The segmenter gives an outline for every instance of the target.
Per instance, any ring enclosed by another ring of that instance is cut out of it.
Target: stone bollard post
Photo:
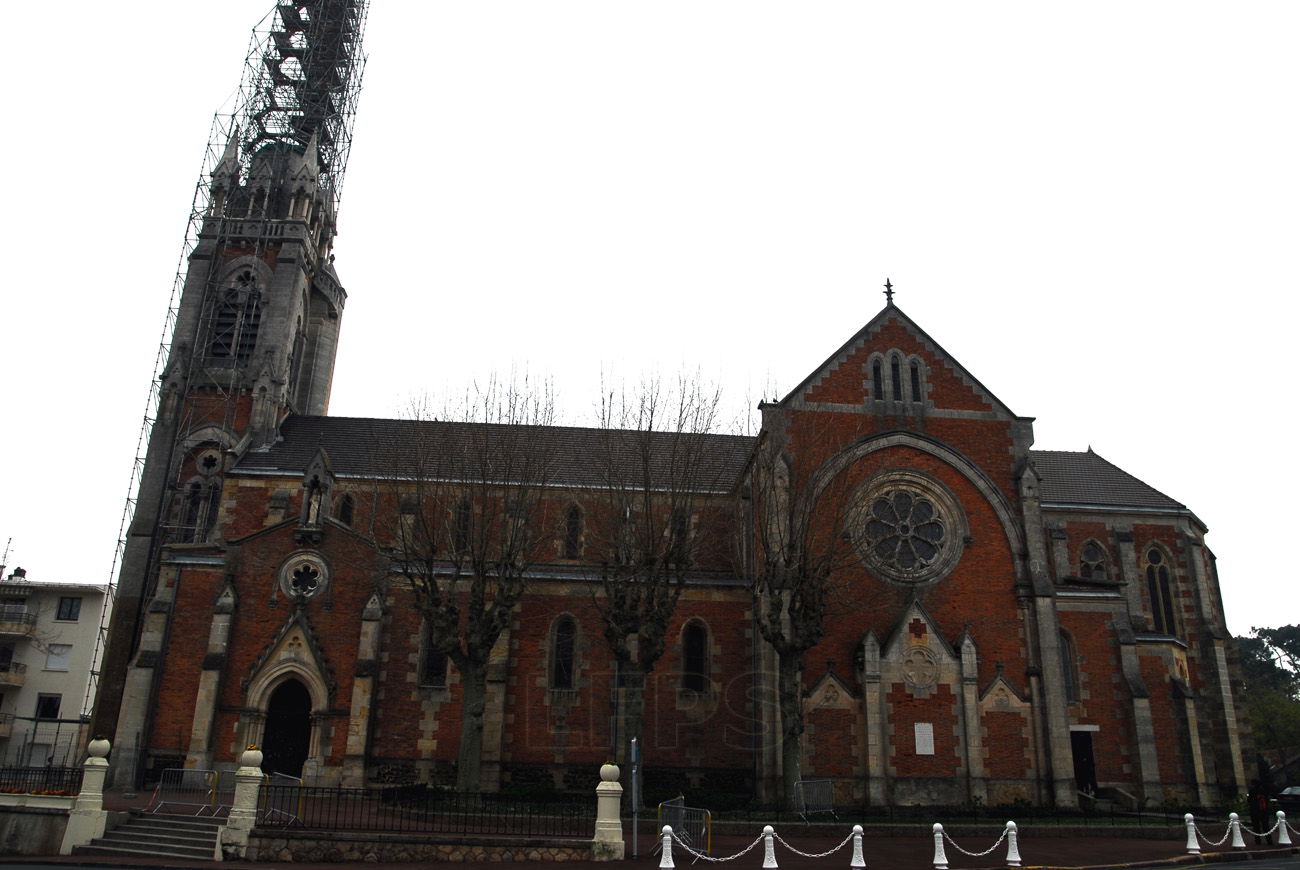
[[[1278,826],[1278,845],[1292,845],[1292,841],[1289,834],[1285,812],[1280,810],[1276,814]]]
[[[596,799],[597,803],[595,829],[591,853],[592,860],[599,861],[623,860],[625,851],[620,807],[623,789],[619,781],[620,769],[616,764],[608,763],[599,768],[600,782],[596,788]]]
[[[1231,847],[1235,849],[1245,849],[1246,845],[1242,836],[1239,817],[1237,813],[1233,812],[1229,814],[1229,824],[1231,832]]]
[[[933,865],[936,870],[948,870],[948,865],[943,840],[943,826],[939,823],[933,824],[934,848]]]
[[[659,866],[662,870],[668,870],[675,867],[672,856],[672,830],[670,826],[666,825],[662,827],[662,835],[661,858]]]
[[[91,741],[88,746],[88,757],[84,763],[81,787],[68,819],[60,849],[61,855],[70,855],[75,846],[86,845],[105,833],[107,813],[103,808],[103,787],[109,766],[106,757],[111,747],[108,739],[98,738]]]
[[[863,835],[863,829],[861,825],[854,825],[852,830],[853,832],[853,848],[850,868],[865,868],[865,864],[862,841]]]
[[[263,753],[255,747],[249,747],[240,755],[240,767],[234,772],[236,782],[233,800],[226,825],[221,829],[215,860],[245,859],[251,832],[256,823],[260,792],[264,777],[260,767],[263,760]]]
[[[1021,858],[1018,847],[1018,828],[1015,822],[1009,820],[1006,824],[1006,830],[1008,843],[1007,860],[1008,867],[1021,867]]]
[[[774,850],[774,829],[770,824],[763,827],[764,849],[764,857],[762,867],[766,870],[770,868],[778,868]]]
[[[1184,821],[1187,833],[1186,849],[1188,854],[1196,855],[1201,853],[1193,815],[1187,812],[1184,816]]]

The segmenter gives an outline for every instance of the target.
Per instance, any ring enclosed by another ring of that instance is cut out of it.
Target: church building
[[[605,638],[603,583],[616,561],[601,530],[617,465],[653,512],[675,486],[691,495],[665,524],[680,565],[680,596],[664,627],[663,652],[645,681],[640,746],[647,787],[776,797],[784,764],[778,654],[763,632],[764,615],[790,588],[764,582],[799,559],[817,561],[822,626],[796,674],[803,725],[800,778],[831,780],[837,805],[1013,803],[1078,807],[1081,794],[1103,793],[1122,803],[1220,804],[1245,785],[1233,674],[1214,558],[1195,513],[1095,453],[1033,450],[1033,419],[1016,414],[892,301],[829,353],[788,396],[763,405],[757,436],[637,434],[658,464],[675,444],[688,443],[697,457],[689,479],[668,481],[662,468],[635,478],[635,456],[610,460],[610,439],[633,440],[633,433],[544,425],[357,419],[326,414],[346,294],[331,253],[345,136],[308,112],[276,134],[248,125],[234,130],[214,168],[185,278],[111,627],[95,729],[113,734],[115,775],[138,783],[169,767],[230,770],[250,743],[265,749],[266,768],[324,786],[453,781],[465,713],[465,680],[434,642],[409,565],[421,485],[469,493],[465,478],[435,461],[474,445],[495,455],[545,455],[521,593],[486,662],[481,787],[587,790],[595,767],[628,754],[622,677]],[[365,3],[319,1],[286,5],[275,46],[319,42],[354,50]],[[467,530],[488,502],[444,498],[446,538],[425,552],[428,572],[454,572]],[[490,495],[511,514],[524,482],[501,475]]]

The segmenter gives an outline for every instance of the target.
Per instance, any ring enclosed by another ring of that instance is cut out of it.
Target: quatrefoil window
[[[319,593],[328,583],[329,571],[324,561],[319,554],[307,550],[291,555],[282,566],[279,580],[281,588],[285,595],[294,599],[305,600]]]

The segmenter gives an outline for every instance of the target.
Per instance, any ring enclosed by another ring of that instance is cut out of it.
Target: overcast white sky
[[[366,39],[369,58],[341,214],[336,266],[349,292],[330,413],[398,417],[415,394],[441,396],[491,372],[523,367],[554,378],[567,423],[587,423],[602,368],[634,380],[643,372],[695,369],[722,383],[735,409],[791,388],[881,308],[884,278],[894,280],[898,304],[1016,413],[1034,417],[1037,448],[1095,451],[1190,507],[1210,526],[1231,630],[1300,622],[1295,563],[1285,543],[1298,492],[1292,364],[1300,264],[1299,4],[1292,2],[887,3],[841,2],[374,0]],[[106,583],[162,322],[211,119],[236,90],[249,34],[272,0],[70,2],[54,11],[30,2],[7,9],[5,165],[4,425],[0,439],[0,542],[32,578]]]

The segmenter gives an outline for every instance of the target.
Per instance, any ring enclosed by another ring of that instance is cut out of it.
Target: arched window
[[[920,403],[922,399],[921,367],[919,361],[913,360],[910,364],[910,398],[913,403]]]
[[[894,401],[903,401],[904,398],[902,384],[902,378],[901,361],[898,355],[896,354],[891,357],[890,364],[892,394],[891,397]]]
[[[201,533],[199,540],[208,540],[215,525],[219,510],[221,493],[221,483],[218,479],[208,483],[207,503],[205,507],[200,527]]]
[[[689,519],[684,509],[677,508],[672,511],[670,520],[668,558],[675,565],[683,565],[689,561],[690,550],[689,545]]]
[[[562,552],[562,557],[566,559],[575,559],[580,558],[583,527],[582,513],[577,504],[569,506],[565,516],[564,534]]]
[[[682,666],[681,685],[683,689],[696,692],[705,692],[708,687],[708,639],[707,630],[703,624],[697,620],[692,620],[684,627],[682,637]]]
[[[1105,550],[1095,541],[1089,540],[1083,546],[1080,551],[1079,575],[1082,580],[1103,581],[1108,580],[1107,557]]]
[[[355,504],[351,495],[344,495],[340,500],[338,505],[336,518],[342,523],[349,526],[353,525],[355,510]]]
[[[211,339],[209,345],[209,355],[212,359],[245,362],[250,358],[255,348],[260,320],[260,290],[251,271],[246,270],[235,278],[231,286],[218,291],[212,314]]]
[[[1145,573],[1152,616],[1152,627],[1155,632],[1173,635],[1177,633],[1173,596],[1173,580],[1170,560],[1160,547],[1150,546],[1145,553]]]
[[[883,368],[881,360],[877,358],[872,363],[872,386],[873,388],[872,397],[877,400],[883,400],[886,398],[884,394],[883,375]]]
[[[1077,652],[1072,638],[1065,630],[1059,632],[1063,685],[1067,702],[1076,702],[1080,699],[1079,688]]]
[[[429,623],[425,621],[422,626],[417,677],[419,685],[435,688],[445,688],[447,684],[448,659],[447,655],[434,647]]]
[[[570,615],[560,616],[553,626],[550,671],[550,685],[551,689],[570,690],[574,688],[575,666],[576,623]]]
[[[464,554],[470,549],[471,543],[473,518],[471,504],[469,498],[461,498],[457,504],[454,513],[452,535],[453,548],[457,554]]]

